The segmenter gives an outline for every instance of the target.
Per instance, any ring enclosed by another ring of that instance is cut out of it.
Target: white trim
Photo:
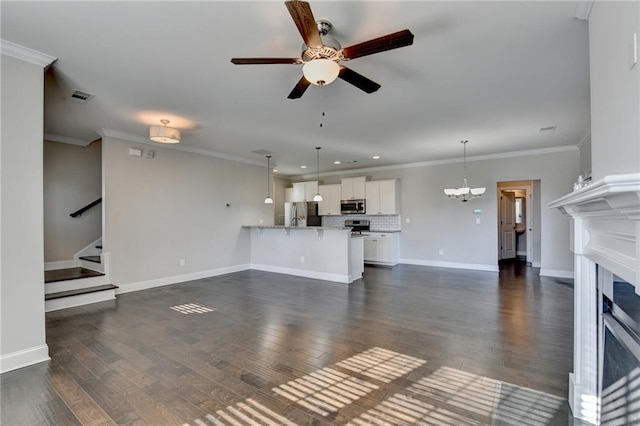
[[[574,271],[558,270],[544,269],[540,269],[539,276],[549,277],[562,278],[573,279],[574,277]]]
[[[533,261],[535,262],[532,262],[532,267],[537,268],[541,268],[541,262],[537,261]]]
[[[437,261],[418,259],[400,259],[399,263],[404,264],[424,266],[441,267],[447,268],[462,269],[475,270],[493,272],[499,272],[499,269],[497,265],[476,264],[462,263],[453,262]]]
[[[17,44],[0,38],[0,53],[40,66],[46,68],[58,59],[49,55]]]
[[[132,142],[181,151],[208,156],[216,158],[264,167],[266,166],[261,161],[251,160],[206,149],[190,147],[183,144],[166,144],[154,142],[147,138],[118,131],[103,128],[97,131],[100,136],[105,137],[110,137]]]
[[[403,169],[425,167],[449,164],[464,163],[464,157],[420,162],[363,168],[321,173],[320,176],[336,176],[334,175],[347,176],[357,174],[380,171],[389,171]],[[480,161],[537,155],[551,154],[578,150],[577,145],[566,145],[564,146],[506,152],[466,157],[466,162]],[[305,175],[291,175],[290,178],[297,179],[317,178],[317,174],[307,174]]]
[[[576,5],[574,11],[574,18],[588,21],[593,4],[594,0],[577,0]]]
[[[72,268],[80,266],[79,265],[79,260],[75,259],[77,260],[56,261],[52,262],[45,262],[44,266],[44,270],[47,271],[62,269]]]
[[[102,245],[102,237],[100,237],[87,245],[74,254],[74,259],[79,260],[79,257],[82,256],[95,255],[99,255],[103,253],[98,253],[99,250],[101,251],[103,250],[98,249],[94,246],[98,245]]]
[[[50,360],[48,353],[48,348],[47,344],[40,345],[3,355],[0,355],[0,373],[4,373],[10,371],[29,366],[38,363]]]
[[[53,134],[49,133],[44,133],[44,140],[49,141],[62,143],[74,145],[84,147],[86,147],[91,144],[94,140],[87,141],[85,140],[70,137],[66,136]]]
[[[591,141],[591,134],[589,131],[584,137],[583,139],[579,141],[577,145],[578,149],[582,149],[582,148],[586,143]]]
[[[244,271],[250,269],[249,264],[242,264],[211,270],[197,272],[188,274],[166,277],[152,280],[136,282],[127,284],[116,284],[119,288],[116,294],[120,294],[148,289],[185,282],[188,281],[206,278],[237,272]]]
[[[527,251],[517,251],[516,254],[516,256],[525,256],[526,258],[527,254]]]
[[[254,270],[277,273],[302,277],[348,284],[350,279],[349,275],[334,274],[314,271],[282,267],[269,265],[257,264],[251,264],[251,269]]]

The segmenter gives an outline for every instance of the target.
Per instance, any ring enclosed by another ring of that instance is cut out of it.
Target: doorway
[[[538,257],[539,251],[540,229],[537,225],[540,214],[540,207],[535,193],[539,194],[540,181],[520,181],[498,182],[497,186],[498,202],[498,258],[499,262],[511,259],[529,264],[533,266],[539,266],[539,259],[536,255],[536,244],[538,248]]]

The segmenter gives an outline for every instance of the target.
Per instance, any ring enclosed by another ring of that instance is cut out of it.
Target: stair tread
[[[46,271],[45,272],[45,283],[87,278],[94,277],[104,276],[102,272],[95,271],[80,267],[76,267],[74,268],[70,268]]]
[[[101,263],[101,257],[98,255],[94,255],[90,256],[80,256],[79,259],[88,261],[96,263]]]
[[[114,285],[110,284],[105,284],[107,285],[102,285],[86,288],[65,291],[47,294],[45,294],[45,300],[49,300],[78,295],[91,293],[103,291],[108,290],[117,289],[118,287]]]

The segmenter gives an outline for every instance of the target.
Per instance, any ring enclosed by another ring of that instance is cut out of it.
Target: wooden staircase
[[[69,268],[45,271],[45,312],[53,311],[66,308],[115,299],[117,286],[110,284],[108,275],[105,271],[105,266],[102,261],[103,255],[96,255],[78,256],[80,266]],[[102,245],[96,245],[96,249],[102,249]]]

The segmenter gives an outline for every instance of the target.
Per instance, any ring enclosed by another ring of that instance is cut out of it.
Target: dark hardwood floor
[[[247,271],[117,296],[117,300],[52,312],[45,317],[51,361],[1,375],[1,425],[128,424],[170,425],[323,424],[563,425],[571,424],[566,398],[568,391],[568,373],[572,370],[573,296],[572,281],[538,277],[536,270],[514,261],[495,273],[401,265],[394,268],[366,267],[365,278],[351,286],[257,271]]]

